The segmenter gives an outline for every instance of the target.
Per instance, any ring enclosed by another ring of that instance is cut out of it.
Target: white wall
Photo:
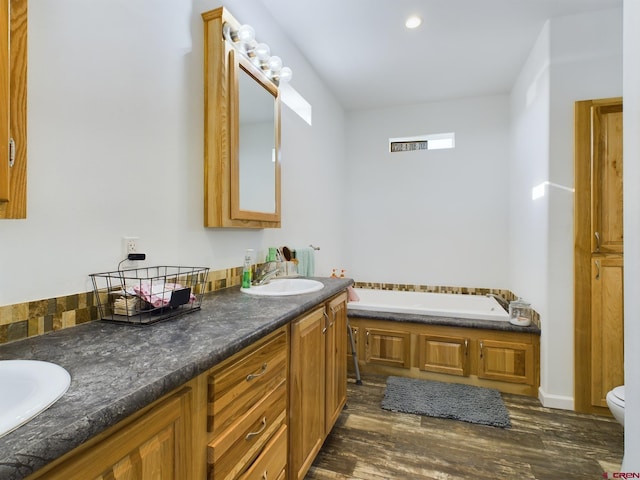
[[[284,244],[295,247],[316,243],[323,247],[316,260],[317,274],[328,274],[342,247],[341,222],[335,213],[345,201],[342,179],[344,115],[339,104],[257,0],[231,0],[224,3],[241,22],[254,24],[259,39],[265,41],[295,70],[293,84],[314,107],[312,128],[283,106],[282,130],[283,150],[283,229],[262,231],[207,229],[203,228],[203,24],[200,13],[221,5],[212,0],[62,0],[29,4],[28,158],[28,219],[0,222],[0,305],[89,291],[88,273],[115,269],[122,256],[122,236],[138,236],[149,265],[168,264],[203,265],[217,269],[241,265],[246,247],[265,253],[267,247]],[[326,185],[338,185],[327,195]]]
[[[511,155],[509,167],[510,277],[510,289],[527,299],[541,316],[542,322],[541,353],[541,377],[543,384],[548,375],[548,346],[546,341],[548,326],[547,291],[545,287],[548,276],[548,234],[549,194],[532,202],[531,188],[549,179],[550,105],[550,24],[546,22],[511,92]]]
[[[637,293],[640,289],[640,139],[637,134],[624,134],[624,218],[625,240],[624,280],[625,288],[625,413],[625,462],[621,471],[632,472],[640,472],[640,397],[640,376],[637,369],[640,364],[640,323],[637,319],[640,315],[640,297]],[[625,132],[640,132],[640,31],[637,27],[640,23],[640,3],[635,0],[624,0],[624,108],[623,119]]]
[[[512,187],[510,196],[511,280],[512,290],[530,300],[542,318],[541,355],[541,399],[546,406],[573,409],[573,194],[555,187],[547,187],[545,196],[536,200],[531,199],[531,187],[546,181],[573,188],[573,106],[577,100],[622,96],[622,9],[602,11],[551,19],[545,25],[511,93],[512,117],[512,153],[510,179]]]
[[[345,217],[348,242],[348,274],[359,281],[503,288],[507,288],[508,242],[508,209],[509,97],[504,95],[353,112],[349,112],[347,118],[347,159],[348,199]],[[393,138],[455,131],[455,149],[389,153],[388,140]]]

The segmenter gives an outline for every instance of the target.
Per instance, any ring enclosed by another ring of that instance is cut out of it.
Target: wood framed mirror
[[[204,25],[205,124],[204,141],[204,226],[209,227],[259,228],[279,228],[281,224],[280,177],[280,99],[277,85],[243,55],[235,51],[232,42],[226,39],[223,33],[225,25],[237,31],[241,24],[223,7],[202,14]]]

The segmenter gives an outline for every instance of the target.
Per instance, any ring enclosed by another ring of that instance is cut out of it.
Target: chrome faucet
[[[509,303],[505,298],[498,294],[489,293],[485,296],[495,298],[502,307],[508,312],[509,312]]]
[[[258,286],[263,285],[267,283],[279,274],[281,270],[278,266],[277,262],[266,262],[256,273],[256,277],[254,281],[253,280],[253,285]],[[274,269],[269,267],[274,266]]]

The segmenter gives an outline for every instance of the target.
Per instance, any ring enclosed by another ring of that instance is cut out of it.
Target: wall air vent
[[[441,134],[432,134],[413,137],[393,138],[389,138],[389,150],[391,153],[402,152],[407,152],[423,150],[448,149],[455,147],[455,142],[454,133],[445,133]]]

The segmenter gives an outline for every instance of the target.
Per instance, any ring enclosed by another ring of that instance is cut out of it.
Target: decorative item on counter
[[[509,307],[509,322],[514,325],[521,326],[530,326],[532,317],[532,312],[531,305],[527,302],[521,298],[510,302]]]
[[[173,266],[156,266],[127,269],[120,269],[116,271],[90,274],[92,280],[96,302],[100,319],[115,322],[142,325],[147,325],[195,311],[200,309],[207,282],[209,269],[205,267]]]
[[[242,277],[242,288],[251,288],[252,274],[251,270],[253,250],[248,248],[245,254],[243,270]]]
[[[341,278],[345,278],[345,274],[346,270],[345,269],[341,269],[340,279]]]
[[[337,278],[336,269],[332,269],[332,273],[330,277],[331,278]]]

